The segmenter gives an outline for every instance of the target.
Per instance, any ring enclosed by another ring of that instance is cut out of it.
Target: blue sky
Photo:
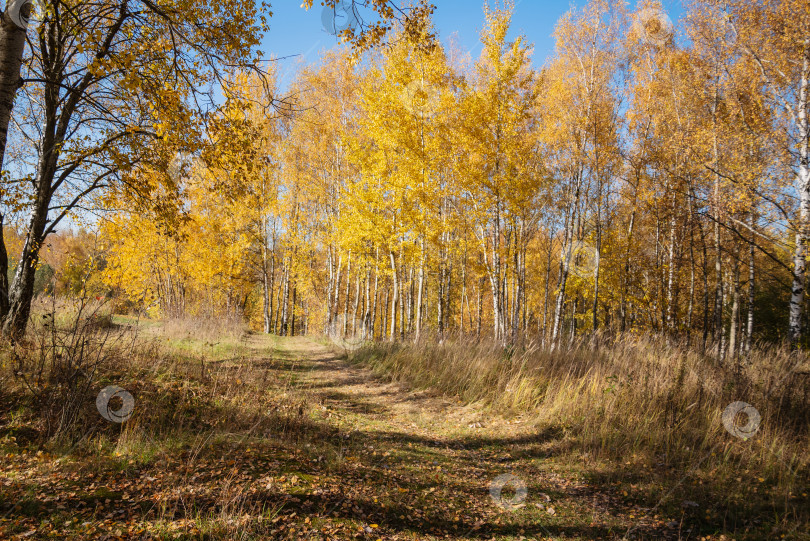
[[[271,28],[262,45],[263,53],[279,58],[289,56],[296,56],[280,62],[282,70],[282,84],[290,81],[289,74],[295,70],[297,63],[303,60],[308,63],[316,62],[322,50],[337,46],[337,38],[326,31],[321,21],[322,9],[319,0],[315,0],[313,8],[307,11],[300,7],[302,0],[277,0],[272,2],[273,16],[270,22]],[[553,51],[554,42],[551,35],[559,18],[573,6],[583,6],[587,0],[515,0],[516,7],[513,22],[513,35],[523,33],[535,46],[534,64],[539,67]],[[432,0],[437,7],[434,17],[434,22],[442,42],[446,42],[451,35],[456,34],[458,43],[466,50],[471,50],[474,59],[479,55],[478,36],[484,22],[483,11],[483,0]],[[673,21],[682,15],[683,10],[681,0],[663,0],[663,6]]]

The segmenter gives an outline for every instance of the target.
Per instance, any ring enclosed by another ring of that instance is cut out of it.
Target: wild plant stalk
[[[39,405],[38,409],[43,413],[44,432],[47,436],[73,443],[81,437],[75,430],[83,411],[87,409],[88,397],[94,398],[101,367],[115,364],[116,359],[125,359],[137,345],[137,332],[114,326],[108,300],[93,298],[85,288],[74,298],[39,297],[33,305],[33,320],[25,337],[9,344],[7,350],[14,364],[13,376],[28,392]]]

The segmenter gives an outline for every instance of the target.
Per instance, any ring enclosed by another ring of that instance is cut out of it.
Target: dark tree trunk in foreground
[[[41,189],[35,206],[32,211],[25,241],[19,262],[9,292],[9,307],[3,323],[3,333],[13,338],[17,338],[24,334],[30,313],[31,302],[33,298],[34,286],[36,269],[39,261],[39,250],[46,236],[45,230],[47,223],[48,208],[50,200],[48,196],[48,190]]]

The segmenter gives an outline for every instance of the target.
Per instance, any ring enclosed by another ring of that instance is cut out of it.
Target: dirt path
[[[93,416],[94,405],[87,406],[92,436],[67,450],[45,452],[9,439],[0,442],[0,538],[39,539],[496,539],[696,539],[674,522],[633,503],[632,495],[612,486],[609,475],[588,463],[570,464],[571,442],[563,431],[533,429],[531,419],[505,419],[483,414],[481,409],[384,381],[345,360],[328,342],[252,335],[215,360],[198,357],[199,351],[214,351],[215,344],[199,342],[182,360],[153,362],[116,377],[135,395],[136,412],[125,425],[113,425]],[[505,483],[500,499],[491,491]]]
[[[561,470],[549,462],[566,444],[565,435],[557,431],[539,432],[530,428],[530,419],[505,420],[473,406],[464,407],[430,393],[409,390],[401,385],[382,381],[367,370],[352,365],[328,347],[302,338],[281,342],[280,352],[299,363],[296,387],[322,408],[323,416],[346,439],[345,456],[350,482],[345,485],[347,499],[353,499],[354,517],[365,523],[367,532],[383,538],[440,538],[479,539],[483,538],[546,539],[622,539],[628,532],[631,539],[662,539],[679,537],[673,525],[637,506],[623,504],[620,498],[594,490],[569,466]],[[495,487],[505,483],[499,501]],[[682,540],[690,536],[680,532]]]

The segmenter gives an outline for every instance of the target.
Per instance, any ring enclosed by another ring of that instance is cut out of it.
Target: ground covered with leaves
[[[762,515],[745,517],[712,500],[711,475],[697,464],[673,464],[629,455],[623,463],[598,461],[578,452],[575,439],[563,426],[538,426],[530,416],[501,416],[489,409],[384,381],[348,361],[332,344],[299,338],[282,339],[253,335],[230,344],[168,338],[151,363],[135,363],[107,376],[108,381],[129,390],[136,400],[132,418],[121,424],[107,422],[95,412],[94,396],[90,395],[80,436],[58,444],[41,441],[42,429],[29,416],[37,407],[21,398],[3,403],[0,415],[0,538],[43,539],[751,539],[761,539],[766,526],[772,534],[774,518],[764,508]],[[766,480],[747,479],[750,490],[760,494],[769,490]],[[807,539],[798,529],[784,529],[772,538]],[[796,504],[807,501],[807,494],[795,494]],[[498,483],[506,483],[498,498]]]

